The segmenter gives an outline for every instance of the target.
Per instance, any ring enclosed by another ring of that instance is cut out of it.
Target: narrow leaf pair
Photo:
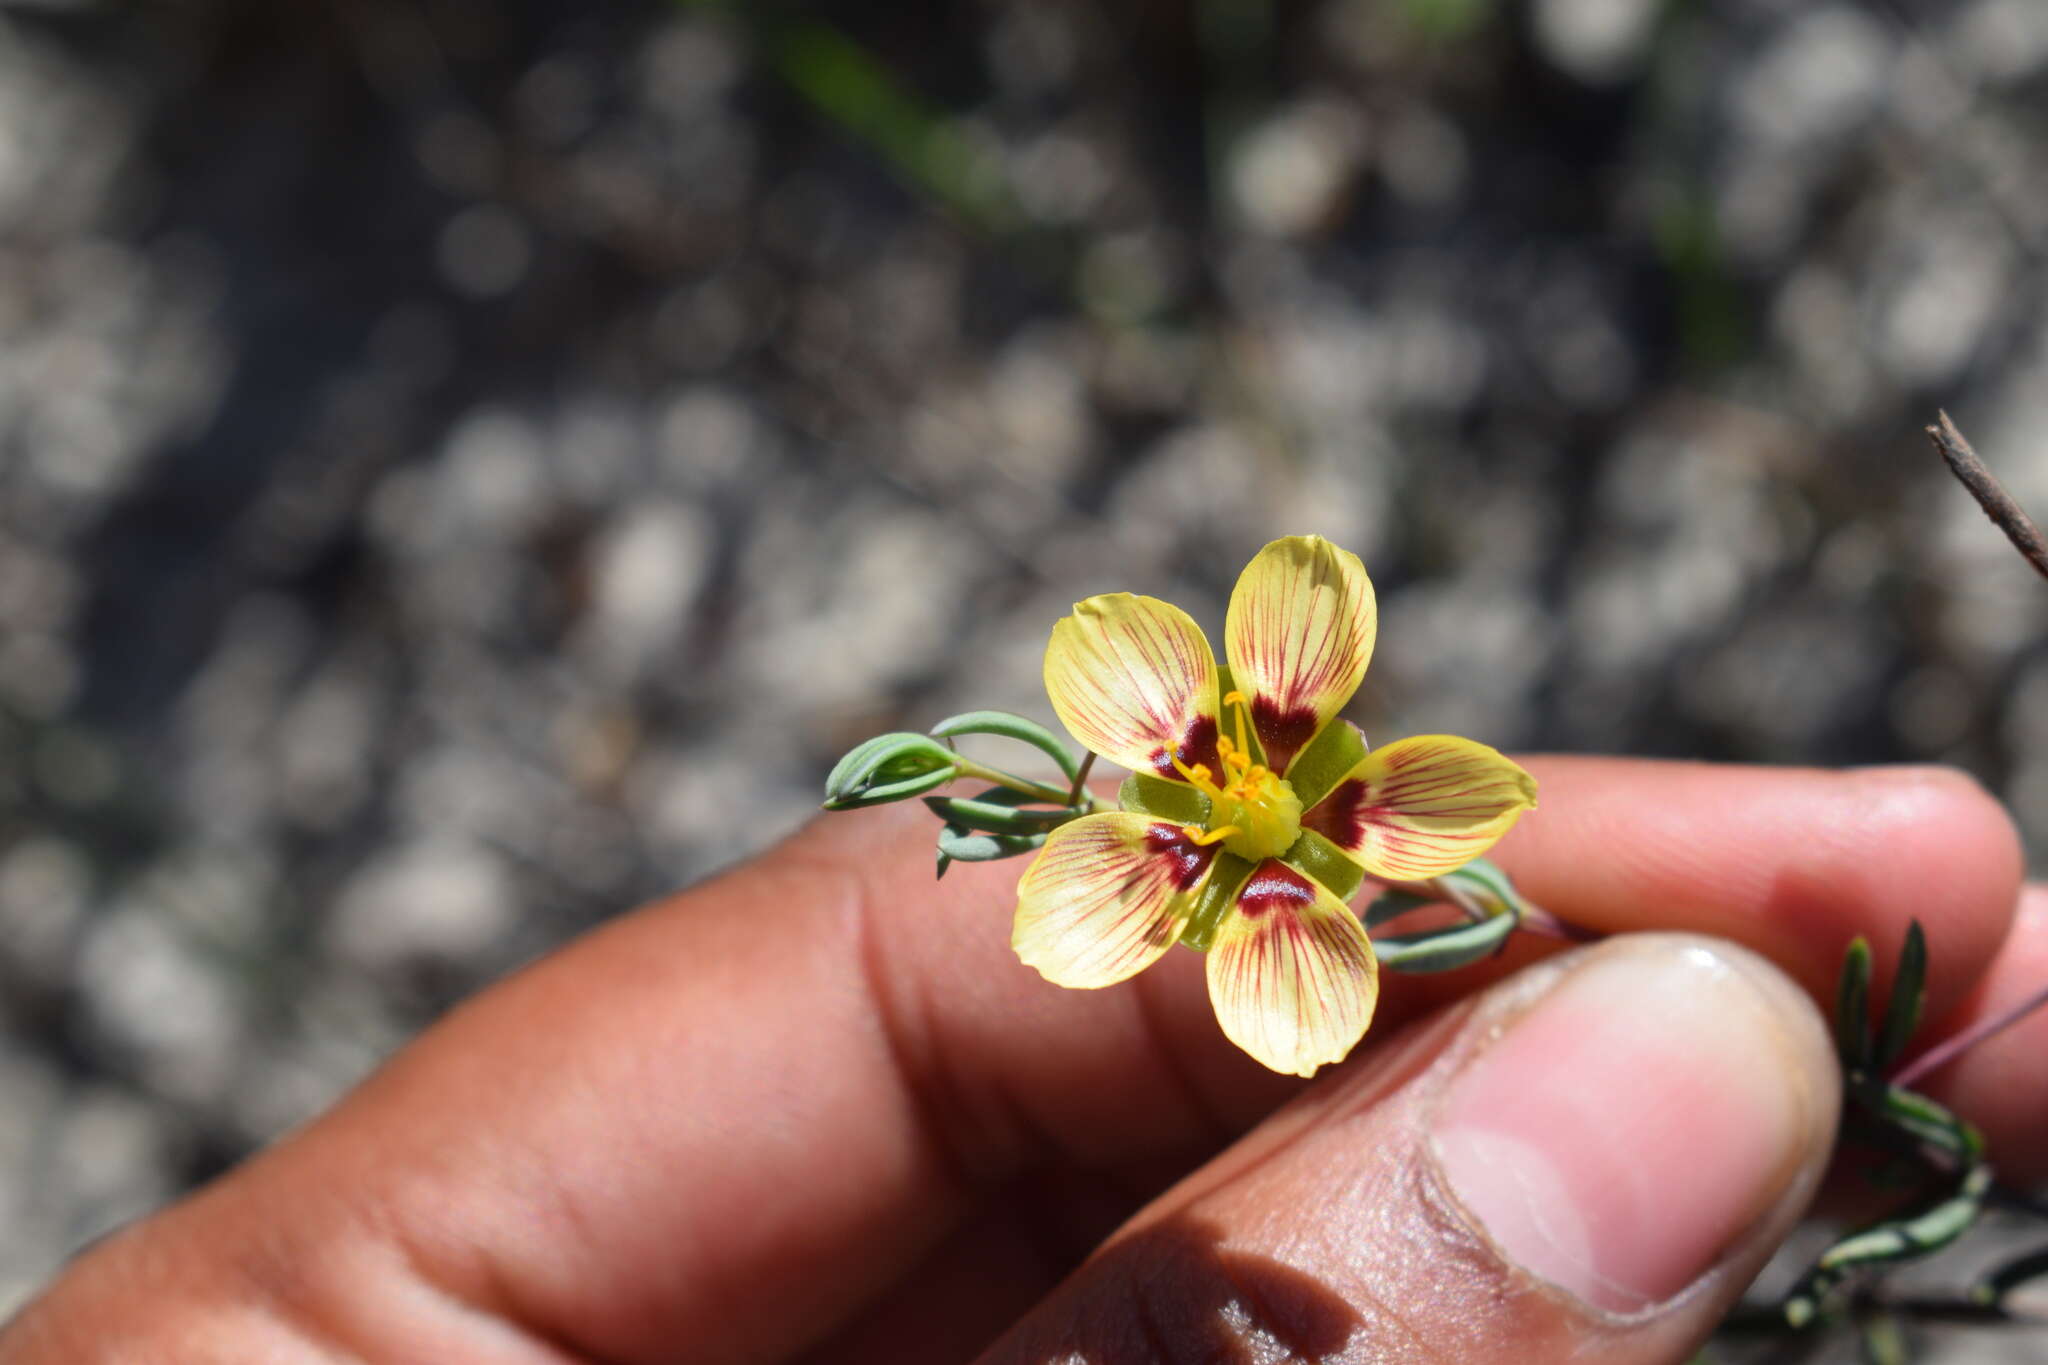
[[[1788,1324],[1804,1328],[1821,1314],[1832,1294],[1855,1274],[1879,1266],[1922,1258],[1951,1245],[1977,1221],[1993,1182],[1992,1170],[1983,1160],[1983,1139],[1975,1128],[1938,1102],[1886,1080],[1884,1073],[1905,1052],[1922,1014],[1927,966],[1926,940],[1917,920],[1910,923],[1881,1021],[1873,1028],[1869,1012],[1873,961],[1868,941],[1858,936],[1847,949],[1837,985],[1834,1027],[1848,1101],[1875,1125],[1873,1132],[1915,1158],[1936,1191],[1905,1210],[1842,1237],[1821,1254],[1782,1303]]]
[[[1849,945],[1838,980],[1835,1017],[1837,1049],[1851,1078],[1884,1070],[1902,1054],[1921,1018],[1927,966],[1925,935],[1916,919],[1909,924],[1883,1019],[1874,1031],[1869,1016],[1869,997],[1873,966],[1871,950],[1867,940],[1859,936]]]

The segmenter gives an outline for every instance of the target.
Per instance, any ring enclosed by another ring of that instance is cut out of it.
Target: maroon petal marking
[[[1172,883],[1178,892],[1192,889],[1206,872],[1218,846],[1197,844],[1184,833],[1182,827],[1163,822],[1149,826],[1145,837],[1147,847],[1171,861],[1173,866]]]
[[[1057,985],[1093,989],[1124,980],[1164,954],[1177,938],[1188,908],[1189,890],[1178,883],[1189,871],[1193,855],[1179,846],[1187,842],[1176,828],[1135,812],[1099,812],[1055,828],[1018,883],[1018,900],[1011,943],[1021,959]]]
[[[1261,863],[1221,925],[1206,968],[1211,1000],[1225,1035],[1269,1068],[1304,1076],[1346,1055],[1367,1028],[1377,996],[1377,962],[1361,922],[1331,893],[1274,860]]]
[[[1264,749],[1268,767],[1283,777],[1292,759],[1314,736],[1318,728],[1318,716],[1314,708],[1303,705],[1285,709],[1268,696],[1260,695],[1252,698],[1251,709],[1252,724]]]
[[[1214,717],[1198,714],[1187,726],[1176,748],[1176,755],[1181,763],[1191,767],[1198,765],[1206,766],[1212,775],[1220,773],[1221,765],[1217,749],[1218,724]],[[1163,744],[1151,757],[1151,765],[1157,775],[1168,780],[1179,781],[1183,780]]]
[[[1353,850],[1361,846],[1364,838],[1367,786],[1363,779],[1351,778],[1342,782],[1321,801],[1301,817],[1302,828],[1322,835],[1342,849]]]
[[[1255,920],[1276,911],[1289,910],[1299,912],[1315,904],[1317,897],[1315,884],[1278,861],[1269,859],[1259,864],[1239,895],[1236,906],[1237,912]]]
[[[1425,880],[1484,853],[1535,803],[1535,781],[1520,767],[1487,746],[1452,736],[1419,736],[1399,741],[1369,753],[1335,789],[1302,817],[1302,827],[1327,838],[1354,858],[1373,877],[1396,880]]]

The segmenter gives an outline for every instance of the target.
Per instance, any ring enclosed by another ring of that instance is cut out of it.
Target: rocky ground
[[[1825,763],[1930,759],[1964,764],[2008,798],[2038,850],[2048,837],[2048,595],[1940,470],[1918,428],[1945,404],[2023,500],[2048,509],[2048,9],[2028,1],[1375,0],[1099,7],[1058,0],[787,9],[521,0],[302,5],[200,0],[158,7],[0,3],[0,1239],[0,1306],[22,1295],[78,1242],[201,1179],[322,1106],[452,999],[599,919],[762,846],[806,817],[833,756],[866,734],[988,704],[1049,718],[1035,679],[1046,629],[1076,596],[1124,587],[1169,597],[1215,623],[1238,567],[1271,535],[1318,530],[1361,552],[1381,586],[1381,647],[1353,714],[1374,735],[1447,729],[1506,746]]]

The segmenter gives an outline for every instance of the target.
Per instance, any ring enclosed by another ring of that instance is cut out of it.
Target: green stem
[[[1068,805],[1075,804],[1067,791],[983,765],[961,755],[956,757],[955,764],[961,776],[972,777],[1027,794],[1051,804]],[[1091,813],[1094,808],[1094,801],[1089,797],[1088,809]]]
[[[1607,937],[1605,933],[1573,923],[1523,898],[1517,908],[1517,929],[1570,943],[1594,942]],[[1477,901],[1441,881],[1432,879],[1424,882],[1385,882],[1386,890],[1406,892],[1431,901],[1446,901],[1474,922],[1488,917],[1493,913]]]

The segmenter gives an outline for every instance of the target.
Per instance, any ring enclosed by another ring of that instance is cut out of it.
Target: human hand
[[[1889,963],[1912,916],[1932,943],[1927,1016],[1955,1029],[2048,972],[2048,911],[2018,903],[2019,847],[2003,812],[1966,778],[1926,769],[1836,774],[1585,759],[1534,762],[1545,804],[1497,853],[1532,899],[1598,931],[1692,931],[1611,941],[1508,978],[1555,947],[1518,935],[1502,959],[1443,977],[1386,976],[1376,1024],[1353,1059],[1308,1084],[1258,1068],[1218,1034],[1195,955],[1176,953],[1134,982],[1097,993],[1058,992],[1017,963],[1006,945],[1014,879],[990,867],[929,883],[924,813],[892,807],[815,824],[766,857],[592,934],[452,1012],[328,1115],[212,1186],[89,1251],[0,1337],[0,1362],[882,1361],[1120,1362],[1195,1359],[1683,1360],[1801,1214],[1831,1145],[1839,1076],[1809,993],[1828,990],[1847,939],[1861,931]],[[1948,1068],[1934,1092],[1985,1128],[2002,1171],[2024,1179],[2048,1173],[2048,1021],[2037,1015]]]

